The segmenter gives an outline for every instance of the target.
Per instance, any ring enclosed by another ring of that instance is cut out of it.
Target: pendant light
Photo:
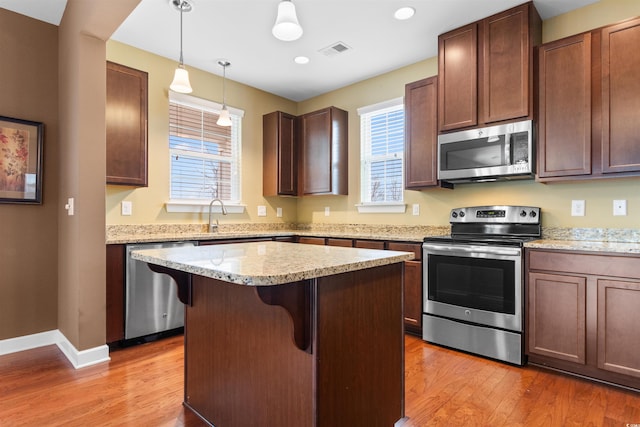
[[[303,35],[303,30],[298,21],[296,14],[295,6],[291,0],[281,0],[278,6],[278,11],[275,24],[272,29],[273,35],[278,39],[284,41],[293,41],[298,39]]]
[[[184,68],[183,55],[183,13],[192,11],[192,4],[187,0],[171,0],[172,5],[180,11],[180,53],[179,64],[175,71],[174,78],[170,86],[170,89],[176,92],[183,93],[190,93],[193,91],[189,81],[188,71]]]
[[[226,87],[226,69],[231,63],[225,60],[221,60],[217,63],[223,67],[223,106],[220,112],[219,117],[216,123],[218,125],[227,127],[232,125],[230,115],[226,105],[226,95],[225,91]]]

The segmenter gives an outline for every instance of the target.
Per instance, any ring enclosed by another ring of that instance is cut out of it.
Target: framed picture
[[[0,116],[0,203],[21,203],[38,204],[42,203],[43,125],[42,123]]]

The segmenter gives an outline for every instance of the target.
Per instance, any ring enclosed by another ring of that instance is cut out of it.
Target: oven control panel
[[[477,206],[475,207],[453,208],[450,214],[450,223],[495,223],[504,224],[509,223],[532,224],[540,224],[540,208],[527,206]]]

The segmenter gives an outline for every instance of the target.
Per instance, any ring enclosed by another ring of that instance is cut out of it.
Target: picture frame
[[[42,204],[43,128],[43,123],[20,119],[0,116],[0,203],[13,203]]]

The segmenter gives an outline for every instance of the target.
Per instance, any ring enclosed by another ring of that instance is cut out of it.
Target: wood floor
[[[405,343],[406,353],[406,414],[408,419],[402,427],[439,426],[608,426],[624,427],[629,423],[640,423],[640,394],[532,367],[520,368],[427,344],[418,338],[407,336]],[[0,357],[0,427],[26,426],[200,426],[205,425],[181,405],[183,398],[183,356],[182,337],[174,337],[155,342],[112,352],[110,362],[75,371],[56,346],[50,346]]]

